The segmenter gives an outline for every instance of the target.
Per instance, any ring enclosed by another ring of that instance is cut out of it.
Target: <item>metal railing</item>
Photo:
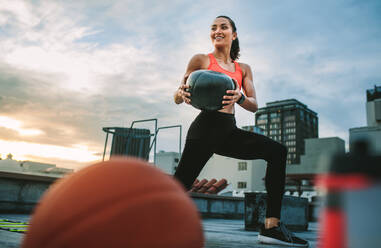
[[[152,119],[138,120],[132,122],[130,127],[128,130],[127,134],[122,134],[118,133],[117,136],[118,135],[126,137],[127,142],[126,147],[126,151],[127,151],[129,144],[129,138],[145,138],[149,137],[154,136],[152,142],[149,147],[147,156],[149,157],[149,153],[151,152],[153,146],[154,150],[154,164],[156,164],[156,154],[157,140],[157,136],[160,130],[165,129],[175,128],[179,128],[179,153],[181,157],[181,146],[182,130],[182,126],[180,125],[165,126],[157,128],[157,124],[158,120],[155,118]],[[152,122],[150,121],[154,121],[155,126],[154,128],[154,132],[153,134],[145,135],[133,135],[133,126],[137,123],[148,122]],[[109,134],[111,134],[116,135],[115,131],[118,127],[104,127],[102,130],[106,133],[106,137],[103,154],[102,161],[104,161],[106,153],[106,150],[108,142],[108,138]],[[142,145],[141,143],[140,146]],[[140,150],[139,153],[140,155]]]

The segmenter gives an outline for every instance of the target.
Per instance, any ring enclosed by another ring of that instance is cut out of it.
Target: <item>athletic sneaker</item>
[[[265,229],[263,225],[258,236],[258,238],[261,243],[272,244],[283,245],[295,247],[308,247],[309,245],[308,241],[302,239],[297,237],[291,232],[289,231],[283,223],[279,222],[279,226],[268,229]]]

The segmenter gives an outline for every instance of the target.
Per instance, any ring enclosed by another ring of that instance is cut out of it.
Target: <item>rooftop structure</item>
[[[216,194],[218,193],[227,187],[228,184],[226,179],[222,179],[218,181],[214,178],[209,181],[206,179],[204,179],[200,181],[197,178],[193,184],[191,189],[190,192],[202,193],[209,194]]]
[[[164,172],[170,175],[173,175],[175,172],[177,168],[180,158],[180,154],[177,152],[167,152],[160,150],[156,155],[156,166]]]
[[[367,126],[371,127],[376,126],[381,126],[381,86],[374,86],[374,89],[368,89],[366,92],[367,100],[366,104],[367,122]]]
[[[73,169],[71,169],[56,167],[56,165],[52,164],[38,162],[28,161],[21,161],[13,160],[11,156],[6,159],[2,160],[0,160],[0,171],[6,172],[21,173],[33,174],[44,175],[49,175],[62,176],[65,174],[74,172],[73,171]]]
[[[293,165],[293,164],[286,166],[286,191],[288,191],[292,194],[294,192],[298,192],[298,195],[302,195],[302,192],[309,192],[314,191],[314,179],[317,174],[323,173],[327,173],[329,161],[333,154],[341,153],[345,153],[345,141],[340,138],[336,137],[329,137],[325,138],[315,138],[305,139],[305,154],[301,155],[300,164]]]
[[[369,89],[366,91],[367,101],[368,102],[373,101],[377,99],[381,99],[381,86],[379,86],[375,85],[373,89]]]
[[[366,105],[366,110],[367,126],[363,127],[354,127],[349,130],[349,148],[351,152],[353,149],[353,144],[358,140],[366,140],[369,144],[369,149],[372,154],[381,154],[381,86],[374,86],[374,88],[366,90],[366,96],[367,100]]]

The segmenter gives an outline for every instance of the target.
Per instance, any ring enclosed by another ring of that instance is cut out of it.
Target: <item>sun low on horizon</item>
[[[99,155],[99,151],[92,151],[87,146],[79,144],[74,144],[70,146],[64,146],[43,144],[32,142],[8,140],[0,139],[0,153],[3,160],[7,154],[12,154],[14,160],[24,161],[28,160],[29,161],[54,164],[58,167],[61,167],[73,169],[77,169],[101,160],[101,156]],[[45,133],[42,130],[29,128],[25,128],[22,121],[6,116],[0,116],[0,128],[13,132],[17,132],[20,137],[37,137]]]

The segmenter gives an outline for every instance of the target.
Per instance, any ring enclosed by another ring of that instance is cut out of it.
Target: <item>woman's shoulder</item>
[[[209,58],[208,54],[200,54],[202,53],[193,55],[189,63],[192,67],[203,68],[207,68],[209,65]]]
[[[242,71],[243,75],[244,75],[248,72],[250,71],[251,73],[251,69],[250,65],[246,64],[247,63],[238,62],[239,65]]]
[[[238,63],[242,70],[243,69],[251,69],[251,68],[248,64],[240,62],[238,62]]]
[[[201,53],[193,55],[192,59],[190,60],[194,60],[200,62],[206,62],[204,61],[209,60],[209,55],[207,54],[202,54]]]

